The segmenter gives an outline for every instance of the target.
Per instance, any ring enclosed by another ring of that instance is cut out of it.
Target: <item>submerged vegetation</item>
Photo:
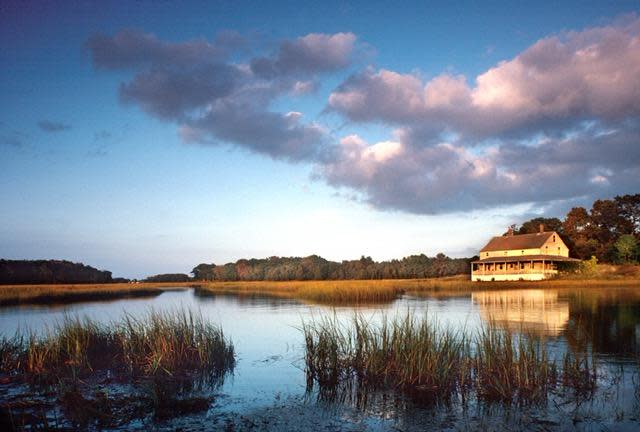
[[[208,398],[193,397],[192,392],[201,388],[218,386],[235,365],[234,347],[220,328],[203,320],[202,316],[189,312],[151,312],[141,319],[127,316],[120,322],[105,325],[86,319],[68,317],[44,335],[26,334],[20,333],[11,338],[3,338],[0,342],[0,375],[4,383],[10,382],[30,388],[29,394],[35,392],[56,394],[60,404],[73,424],[85,424],[92,421],[113,423],[122,413],[111,408],[118,406],[134,416],[144,416],[151,410],[157,418],[195,409],[206,409],[209,405]],[[15,424],[24,426],[24,409],[14,413],[8,407]],[[119,386],[133,386],[119,398],[109,396],[109,390],[116,395]]]
[[[304,323],[302,330],[305,338],[305,363],[309,389],[316,383],[320,386],[320,395],[334,395],[337,387],[348,383],[347,388],[361,392],[371,389],[397,389],[422,402],[446,402],[457,396],[464,400],[474,394],[478,400],[525,403],[534,403],[546,400],[550,393],[561,388],[582,392],[594,389],[596,381],[595,366],[592,359],[566,354],[561,362],[550,358],[542,338],[532,335],[517,337],[491,323],[482,328],[478,334],[470,336],[462,332],[455,332],[425,319],[419,320],[409,314],[390,320],[384,316],[379,324],[373,324],[357,314],[350,323],[342,323],[334,317]]]

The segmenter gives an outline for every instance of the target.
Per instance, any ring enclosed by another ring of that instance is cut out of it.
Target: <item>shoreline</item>
[[[33,304],[41,305],[155,296],[167,291],[194,288],[204,293],[219,294],[266,295],[296,299],[320,303],[345,303],[386,302],[392,301],[404,294],[419,295],[431,294],[440,295],[458,295],[470,292],[486,290],[548,289],[579,288],[640,288],[640,277],[592,278],[581,278],[569,277],[538,281],[484,282],[473,282],[466,276],[461,276],[427,279],[386,279],[283,281],[206,281],[144,283],[86,284],[0,285],[0,307]]]
[[[140,297],[151,297],[170,290],[192,288],[194,283],[122,283],[100,284],[64,284],[0,285],[0,307],[21,305],[71,303],[96,300],[107,300]]]

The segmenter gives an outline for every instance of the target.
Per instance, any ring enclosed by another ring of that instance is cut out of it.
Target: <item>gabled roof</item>
[[[558,235],[553,231],[548,232],[541,232],[530,234],[509,235],[493,237],[479,252],[484,252],[508,250],[515,250],[534,249],[542,247],[547,240],[553,235]]]

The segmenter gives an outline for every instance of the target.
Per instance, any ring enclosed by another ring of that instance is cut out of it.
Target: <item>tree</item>
[[[598,244],[596,255],[600,261],[608,261],[608,257],[609,252],[613,251],[613,244],[620,235],[625,233],[627,224],[624,218],[621,217],[619,208],[617,204],[614,200],[596,200],[593,204],[590,214],[590,224],[587,230],[588,238],[597,240]]]
[[[526,234],[535,233],[539,232],[540,225],[544,225],[544,231],[557,231],[560,235],[563,231],[563,227],[562,223],[559,219],[554,217],[550,218],[538,217],[523,223],[520,228],[517,232],[517,234]]]
[[[568,237],[569,241],[566,241],[572,255],[583,260],[588,259],[595,254],[598,245],[597,241],[589,238],[589,231],[591,220],[589,214],[585,208],[581,207],[573,207],[567,214],[562,224],[564,234]]]
[[[636,239],[633,235],[628,234],[624,234],[615,242],[614,246],[617,253],[618,259],[622,262],[626,263],[635,261],[638,247],[638,243]]]
[[[640,194],[617,196],[614,199],[618,207],[620,216],[627,222],[628,233],[639,235],[640,233]]]

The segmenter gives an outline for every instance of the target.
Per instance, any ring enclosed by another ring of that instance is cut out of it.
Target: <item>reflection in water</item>
[[[584,289],[568,292],[566,296],[570,306],[570,319],[565,334],[568,343],[572,350],[577,351],[593,350],[596,354],[607,357],[614,361],[632,359],[637,360],[640,353],[640,291],[636,289]]]
[[[485,322],[492,320],[497,324],[512,330],[532,331],[538,334],[557,336],[561,333],[569,320],[570,314],[569,301],[559,299],[557,290],[549,290],[535,289],[533,290],[508,290],[476,292],[472,293],[472,299],[480,308],[480,315]]]
[[[211,395],[216,399],[215,408],[200,421],[217,422],[211,429],[250,428],[241,420],[252,416],[270,421],[264,430],[290,430],[331,429],[376,430],[375,419],[382,419],[377,425],[379,430],[477,429],[508,430],[595,428],[636,430],[640,416],[640,370],[636,361],[640,348],[640,289],[584,288],[553,290],[517,290],[468,293],[456,292],[454,296],[442,295],[404,296],[390,304],[353,307],[332,307],[305,303],[298,300],[252,294],[215,294],[192,290],[169,292],[150,298],[121,299],[116,301],[79,303],[58,307],[0,307],[0,336],[12,336],[18,328],[43,332],[68,315],[90,316],[97,321],[106,322],[122,319],[125,315],[140,316],[152,308],[159,311],[186,308],[200,312],[209,320],[221,325],[237,350],[238,360],[233,376]],[[356,311],[376,323],[384,316],[404,315],[408,312],[436,320],[445,326],[472,335],[490,318],[516,331],[524,329],[548,336],[549,349],[562,355],[567,348],[575,352],[592,350],[597,356],[599,387],[594,402],[577,406],[556,405],[529,407],[509,412],[507,424],[499,405],[481,405],[472,401],[466,409],[456,399],[449,405],[421,407],[412,399],[394,391],[361,390],[350,382],[330,393],[309,386],[304,373],[304,340],[300,328],[301,323],[331,315],[346,323],[351,321]],[[616,388],[606,383],[608,367],[617,367],[624,361],[625,370]],[[322,409],[337,405],[351,408],[347,413]],[[186,429],[193,429],[198,417],[186,417]],[[8,397],[0,385],[0,403]],[[167,429],[174,429],[181,423],[168,423]]]

